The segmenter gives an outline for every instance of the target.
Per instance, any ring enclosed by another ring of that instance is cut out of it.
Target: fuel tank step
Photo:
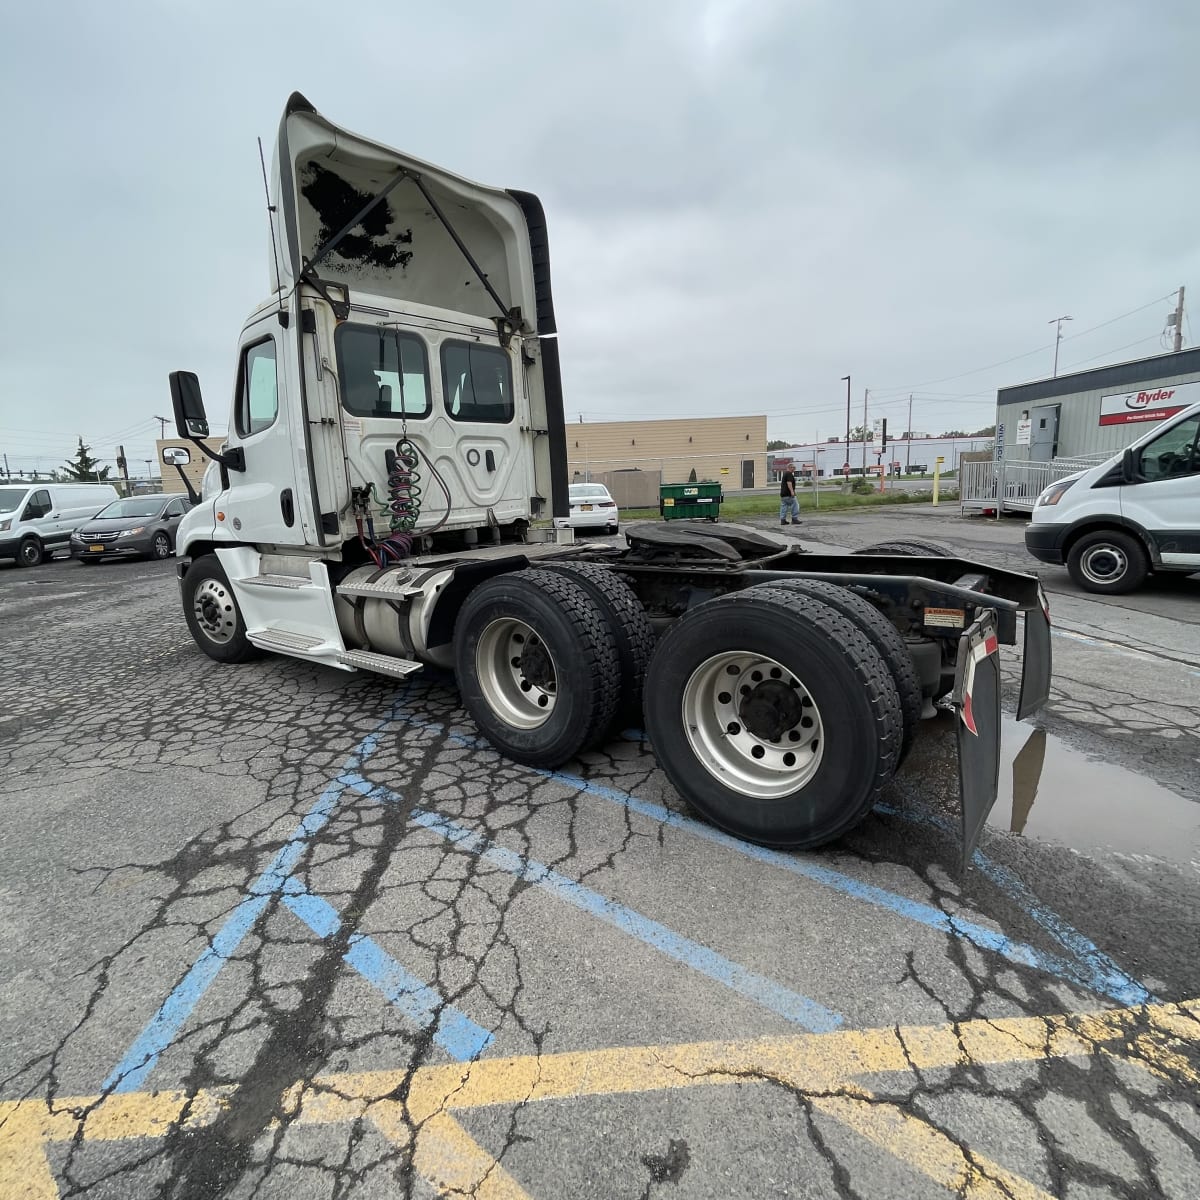
[[[422,663],[375,652],[358,650],[340,651],[336,656],[338,663],[397,678],[403,678],[422,668]]]
[[[247,630],[247,636],[250,641],[261,648],[288,654],[307,655],[318,648],[329,644],[326,639],[277,629],[266,628],[257,630]]]
[[[251,576],[238,580],[238,584],[289,589],[296,589],[312,587],[311,578],[276,574],[261,574],[255,576]]]

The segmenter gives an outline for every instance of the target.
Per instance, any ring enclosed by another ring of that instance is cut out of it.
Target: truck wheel
[[[903,725],[899,695],[883,660],[859,627],[819,599],[765,585],[703,603],[679,619],[660,640],[647,676],[645,710],[647,733],[662,768],[681,795],[714,824],[743,839],[776,847],[811,848],[838,838],[864,818],[897,766]]]
[[[20,566],[27,567],[35,567],[43,563],[46,557],[45,549],[42,542],[36,537],[28,536],[21,541],[18,548],[17,561]]]
[[[1134,536],[1117,530],[1102,530],[1082,536],[1071,548],[1067,562],[1068,570],[1073,580],[1084,590],[1099,594],[1120,594],[1132,591],[1143,583],[1149,570],[1149,564],[1144,549]]]
[[[608,732],[620,697],[621,667],[616,638],[604,612],[583,584],[561,570],[527,569],[495,577],[478,585],[465,600],[454,627],[456,672],[464,706],[485,737],[506,757],[536,767],[555,768],[596,743]]]
[[[924,706],[921,684],[905,641],[894,625],[869,601],[844,587],[821,580],[796,579],[776,581],[769,585],[773,589],[814,597],[854,623],[881,656],[895,684],[900,701],[903,725],[898,765],[903,763],[913,743]]]
[[[919,540],[905,539],[880,543],[854,551],[854,555],[886,555],[940,557],[956,557],[955,551],[938,543]]]
[[[606,618],[615,640],[620,667],[620,699],[612,728],[617,733],[627,722],[640,723],[642,719],[642,700],[646,673],[656,642],[655,632],[632,587],[611,570],[597,563],[567,560],[562,562],[544,562],[545,569],[563,572],[573,579],[589,593]]]
[[[215,554],[206,554],[195,559],[187,569],[182,582],[182,594],[185,617],[195,642],[205,654],[219,662],[237,663],[260,657],[263,652],[247,640],[245,625],[226,575]]]

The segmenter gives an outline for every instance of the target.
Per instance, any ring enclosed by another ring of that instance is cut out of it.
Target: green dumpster
[[[664,520],[705,518],[713,521],[717,520],[723,496],[720,483],[716,481],[703,481],[694,483],[660,484],[660,512]]]

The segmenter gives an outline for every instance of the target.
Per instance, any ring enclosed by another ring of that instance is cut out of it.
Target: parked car
[[[35,567],[52,555],[55,548],[66,548],[75,529],[102,509],[118,496],[116,490],[111,484],[90,483],[70,484],[48,483],[18,484],[0,484],[0,558],[12,558],[21,566]]]
[[[1126,450],[1101,464],[1051,483],[1038,498],[1024,536],[1027,551],[1042,562],[1066,565],[1072,578],[1082,589],[1098,594],[1120,594],[1134,590],[1153,572],[1200,572],[1200,407],[1200,403],[1180,411],[1135,441]]]
[[[165,559],[174,553],[176,530],[183,515],[191,507],[187,496],[167,494],[119,499],[109,505],[80,527],[71,538],[71,554],[83,563],[92,563],[113,557],[128,556]]]
[[[619,508],[605,485],[590,483],[569,484],[569,498],[570,512],[568,523],[571,528],[601,528],[612,534],[619,532]]]

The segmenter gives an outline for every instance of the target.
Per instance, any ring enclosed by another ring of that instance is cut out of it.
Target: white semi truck
[[[862,820],[904,757],[933,701],[947,696],[958,712],[964,862],[997,795],[1000,725],[998,646],[1025,634],[1019,717],[1045,703],[1051,674],[1048,609],[1036,578],[954,558],[921,543],[895,543],[853,555],[807,552],[800,544],[732,524],[648,523],[626,530],[625,546],[574,547],[568,516],[567,453],[547,233],[541,205],[532,194],[480,186],[335,126],[294,93],[281,120],[270,186],[272,293],[243,324],[227,441],[216,455],[201,443],[209,427],[196,375],[173,372],[170,385],[180,445],[164,451],[164,462],[181,466],[197,451],[215,459],[218,475],[177,532],[183,609],[196,643],[214,660],[238,664],[265,651],[401,679],[429,664],[454,670],[465,709],[491,744],[515,762],[553,768],[605,740],[618,722],[641,718],[660,766],[683,797],[709,820],[738,836],[775,847],[817,847]]]

